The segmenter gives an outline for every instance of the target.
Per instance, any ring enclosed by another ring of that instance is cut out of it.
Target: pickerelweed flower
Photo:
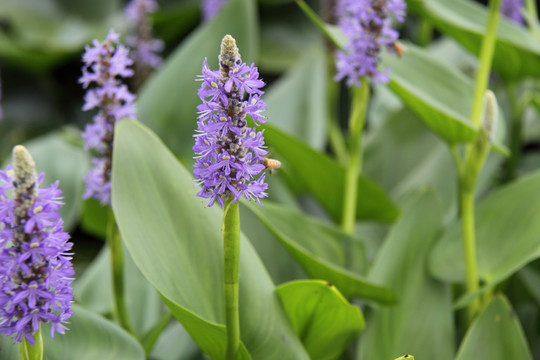
[[[523,4],[523,0],[502,0],[501,8],[501,12],[505,17],[518,24],[523,24],[524,20],[521,11]]]
[[[51,322],[51,338],[57,332],[63,334],[66,329],[63,325],[72,314],[71,305],[73,300],[71,284],[74,273],[71,262],[71,253],[72,243],[68,242],[69,236],[63,229],[63,222],[58,212],[62,204],[60,200],[61,193],[57,182],[46,188],[40,188],[44,175],[37,176],[34,161],[24,146],[16,146],[13,151],[13,167],[9,166],[0,173],[0,331],[8,336],[15,334],[15,340],[19,342],[24,338],[34,346],[34,333],[38,331],[41,322]]]
[[[97,85],[88,90],[85,96],[85,103],[82,109],[88,111],[98,107],[99,111],[93,118],[93,123],[87,125],[82,135],[85,142],[84,150],[94,149],[97,156],[92,159],[92,168],[85,177],[86,187],[83,198],[88,198],[92,197],[100,201],[103,205],[110,204],[111,157],[115,122],[123,118],[135,118],[135,97],[122,82],[121,78],[127,78],[133,75],[133,71],[130,67],[134,62],[129,56],[129,50],[119,43],[118,35],[112,29],[103,43],[94,39],[92,46],[87,46],[83,58],[84,65],[82,69],[82,75],[79,81],[87,89],[91,83]]]
[[[371,77],[375,83],[384,83],[389,81],[389,69],[379,70],[381,48],[385,47],[392,53],[396,53],[395,48],[399,33],[391,27],[392,23],[392,15],[399,23],[404,21],[406,5],[403,0],[338,0],[336,7],[336,15],[340,26],[349,40],[344,50],[336,52],[336,61],[337,73],[335,78],[339,81],[346,78],[349,86],[353,85],[360,86],[360,77]]]
[[[152,23],[149,15],[157,10],[159,4],[154,0],[132,0],[127,6],[125,12],[126,16],[134,28],[135,34],[126,38],[126,44],[134,50],[131,52],[136,68],[156,68],[160,66],[162,62],[162,57],[158,54],[164,49],[164,44],[162,40],[153,38]]]
[[[246,116],[250,117],[257,126],[266,121],[262,112],[266,104],[261,98],[264,82],[259,79],[258,69],[253,64],[249,66],[242,62],[234,38],[227,34],[222,41],[219,59],[220,71],[214,71],[209,68],[206,59],[203,61],[202,74],[198,80],[203,81],[198,93],[203,103],[197,107],[198,113],[197,132],[193,149],[197,153],[194,174],[202,186],[198,196],[210,199],[208,206],[212,206],[216,200],[223,208],[225,199],[232,195],[235,203],[243,194],[246,199],[255,199],[260,205],[260,199],[267,196],[266,190],[268,186],[265,182],[265,175],[255,178],[266,168],[264,157],[267,153],[265,150],[263,133],[247,126]]]
[[[219,12],[223,7],[226,4],[227,0],[203,0],[201,4],[202,13],[202,17],[203,21],[208,21],[214,18]]]

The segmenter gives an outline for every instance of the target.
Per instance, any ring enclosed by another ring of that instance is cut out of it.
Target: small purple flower
[[[203,21],[208,21],[214,18],[219,12],[227,2],[227,0],[202,0],[201,8],[202,10],[202,17]]]
[[[501,6],[501,12],[504,16],[512,21],[517,24],[523,24],[524,20],[522,15],[521,10],[523,4],[523,0],[503,0]]]
[[[134,35],[127,37],[126,42],[133,50],[131,54],[136,68],[136,77],[143,77],[137,80],[142,84],[146,79],[149,73],[149,68],[156,68],[160,66],[162,62],[162,57],[158,54],[164,50],[164,44],[162,40],[153,38],[152,29],[152,23],[149,15],[157,10],[159,4],[154,0],[132,0],[127,6],[125,12],[126,16],[130,22],[134,30]]]
[[[253,64],[249,66],[242,62],[235,41],[230,35],[226,35],[222,41],[219,59],[220,71],[214,71],[209,68],[206,59],[203,61],[202,74],[198,80],[202,82],[198,94],[203,102],[198,107],[198,126],[193,149],[196,153],[193,173],[203,187],[197,196],[210,199],[207,206],[211,206],[217,201],[220,206],[224,207],[224,200],[232,196],[235,203],[243,195],[246,199],[255,200],[260,204],[260,199],[267,196],[265,179],[264,175],[257,177],[266,168],[263,132],[247,127],[246,115],[252,118],[256,125],[267,122],[262,112],[266,105],[260,98],[264,84],[259,78],[258,70]]]
[[[380,70],[378,66],[380,62],[380,49],[385,46],[391,53],[395,53],[395,45],[400,33],[391,28],[392,22],[391,14],[399,22],[404,22],[405,10],[406,6],[403,0],[338,0],[336,7],[336,13],[339,24],[349,41],[344,50],[336,52],[336,61],[337,73],[335,78],[339,81],[347,77],[347,85],[360,86],[360,78],[366,76],[371,77],[375,83],[384,83],[389,81],[389,69]]]
[[[9,336],[15,334],[14,340],[19,342],[25,339],[34,346],[34,333],[39,330],[40,322],[51,322],[51,338],[57,332],[63,334],[66,329],[63,325],[72,314],[71,305],[73,301],[71,284],[74,273],[71,263],[71,253],[72,243],[68,242],[69,235],[63,231],[63,223],[58,211],[62,204],[60,200],[61,192],[58,188],[58,181],[47,188],[39,188],[43,179],[43,174],[37,176],[33,159],[24,146],[15,146],[13,153],[13,161],[14,167],[8,166],[5,171],[0,171],[0,244],[2,248],[0,252],[0,332]],[[13,197],[8,197],[11,192]]]
[[[87,46],[83,57],[84,65],[82,69],[82,75],[79,81],[85,89],[92,84],[96,86],[88,90],[85,96],[85,103],[82,109],[86,111],[98,108],[99,112],[93,117],[93,123],[87,125],[82,135],[85,142],[84,150],[94,150],[97,156],[92,159],[92,168],[85,177],[86,189],[83,195],[85,199],[92,197],[100,201],[103,205],[110,204],[111,161],[114,124],[122,118],[132,118],[136,117],[135,108],[135,97],[120,80],[133,75],[133,71],[130,67],[133,63],[127,48],[120,44],[118,36],[112,29],[103,43],[94,40],[91,46]]]

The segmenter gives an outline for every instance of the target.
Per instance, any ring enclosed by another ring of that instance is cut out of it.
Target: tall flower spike
[[[396,53],[395,47],[399,34],[396,30],[392,29],[392,16],[399,22],[404,22],[405,10],[406,6],[403,0],[338,0],[336,7],[336,15],[340,26],[348,39],[348,43],[343,51],[337,51],[336,56],[337,73],[335,78],[339,81],[347,77],[347,85],[360,86],[360,78],[366,76],[371,77],[375,83],[384,83],[389,81],[389,69],[379,70],[381,48],[385,47],[392,53]]]
[[[265,151],[263,132],[247,126],[246,116],[252,117],[256,125],[266,122],[265,118],[261,113],[266,105],[261,99],[263,83],[254,64],[249,66],[242,62],[234,38],[227,34],[221,42],[221,53],[219,57],[220,71],[214,71],[209,68],[206,59],[203,61],[202,74],[198,80],[202,82],[198,94],[203,102],[198,107],[197,132],[193,149],[196,153],[194,174],[202,186],[198,196],[210,199],[208,206],[212,206],[217,201],[223,208],[225,199],[232,195],[235,203],[242,195],[247,199],[255,199],[260,205],[260,199],[267,196],[266,190],[268,186],[265,182],[265,175],[257,176],[265,169],[264,160]]]
[[[97,85],[88,90],[85,97],[85,103],[82,109],[88,111],[98,107],[99,111],[94,117],[92,123],[87,125],[82,135],[85,142],[84,150],[94,149],[96,156],[92,160],[92,168],[85,177],[86,189],[83,195],[84,199],[92,197],[100,201],[103,205],[110,204],[111,157],[114,132],[114,124],[119,120],[126,117],[135,118],[135,97],[122,82],[121,78],[127,78],[133,75],[133,71],[130,67],[133,63],[129,56],[129,52],[127,48],[119,43],[118,36],[112,29],[103,43],[94,40],[91,46],[86,47],[83,57],[84,65],[82,69],[82,75],[79,81],[87,89],[91,83]]]
[[[219,12],[227,2],[227,0],[203,0],[201,4],[202,12],[202,17],[203,21],[208,21],[214,18]]]
[[[517,24],[523,24],[524,20],[521,11],[523,4],[523,0],[502,0],[501,8],[501,12],[504,16]]]
[[[162,40],[153,38],[152,23],[149,15],[157,10],[159,4],[154,0],[132,0],[126,7],[125,13],[133,28],[135,33],[134,35],[127,37],[126,42],[133,50],[131,53],[131,57],[134,62],[136,71],[136,76],[139,86],[145,81],[149,74],[151,68],[156,68],[160,66],[162,62],[162,58],[159,54],[164,48],[164,44]]]
[[[0,332],[9,336],[15,333],[15,340],[19,342],[24,338],[34,346],[34,334],[38,331],[41,322],[51,322],[51,338],[57,332],[63,334],[66,329],[63,325],[72,314],[71,305],[73,299],[71,285],[74,273],[71,262],[71,251],[72,243],[68,242],[69,235],[63,231],[63,222],[58,212],[62,204],[60,200],[61,193],[57,182],[46,188],[40,188],[44,175],[37,176],[34,161],[25,147],[18,145],[13,150],[13,167],[9,166],[5,171],[0,172]],[[13,199],[9,198],[8,193],[13,193]]]

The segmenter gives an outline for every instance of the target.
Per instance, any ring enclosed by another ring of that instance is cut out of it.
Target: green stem
[[[362,135],[367,107],[369,100],[369,83],[367,78],[361,78],[361,88],[353,88],[353,100],[349,124],[350,138],[349,161],[346,169],[344,189],[343,206],[342,229],[347,233],[354,233],[355,227],[357,200],[357,188],[358,180],[362,165]]]
[[[239,303],[239,268],[240,246],[240,226],[239,205],[230,199],[226,202],[224,211],[223,224],[224,254],[224,283],[227,344],[225,360],[235,360],[240,342]]]
[[[477,72],[473,107],[471,115],[471,120],[474,125],[480,125],[484,96],[487,89],[495,46],[497,31],[500,14],[500,8],[501,0],[491,0],[489,4],[489,14],[486,32],[482,44],[479,61],[479,67]]]
[[[526,12],[528,12],[531,18],[534,19],[538,19],[538,14],[536,4],[537,3],[533,0],[525,0],[525,6]]]
[[[336,48],[340,49],[343,48],[331,32],[330,32],[325,24],[313,10],[302,0],[295,0],[297,4],[300,8],[312,22],[330,41]]]
[[[460,198],[461,216],[463,237],[463,241],[467,278],[467,292],[470,293],[475,292],[478,288],[478,276],[476,256],[475,231],[474,208],[474,191],[462,189],[461,187],[460,192]],[[480,306],[479,300],[477,297],[468,305],[468,316],[469,322],[472,321]]]
[[[166,329],[172,318],[172,312],[168,312],[160,318],[147,333],[145,333],[141,340],[141,343],[147,356],[148,357],[152,351],[159,337],[165,329]]]
[[[41,326],[38,331],[33,334],[35,345],[33,346],[27,341],[25,337],[22,338],[19,349],[20,360],[43,360],[44,349],[43,345],[43,341],[41,333]]]
[[[129,318],[126,303],[126,299],[124,281],[124,275],[123,252],[121,239],[115,219],[114,214],[111,209],[109,213],[109,220],[107,230],[107,242],[109,247],[111,259],[112,278],[115,310],[115,313],[121,326],[132,335],[135,336],[135,332]]]

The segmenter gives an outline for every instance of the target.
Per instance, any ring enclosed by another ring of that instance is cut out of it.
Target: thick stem
[[[369,100],[369,81],[364,77],[361,81],[361,88],[353,88],[353,100],[350,119],[349,122],[350,140],[349,161],[346,169],[344,189],[343,206],[342,229],[347,233],[354,234],[355,227],[357,200],[357,184],[362,165],[362,133],[364,125],[366,111]]]
[[[489,4],[489,14],[486,32],[482,44],[479,61],[479,67],[477,72],[473,107],[471,115],[471,120],[474,125],[480,125],[484,96],[488,86],[489,75],[491,68],[495,45],[498,25],[500,14],[500,8],[501,0],[491,0]]]
[[[240,226],[239,205],[230,199],[225,204],[223,223],[224,259],[224,283],[225,305],[226,325],[227,337],[226,360],[235,360],[240,342],[239,301],[239,269],[240,247]]]
[[[41,326],[38,331],[33,334],[35,345],[33,346],[27,341],[25,337],[23,337],[20,346],[19,350],[20,360],[43,360],[44,349],[43,345],[43,341],[41,333]]]
[[[109,215],[109,221],[107,229],[107,242],[109,247],[111,259],[112,279],[115,310],[115,314],[121,326],[132,335],[135,336],[134,330],[129,318],[126,303],[126,299],[124,281],[124,276],[123,253],[121,238],[117,226],[114,215],[111,208]]]
[[[430,43],[433,37],[433,27],[432,23],[425,19],[422,19],[419,30],[418,39],[418,44],[422,47],[427,47]]]
[[[475,236],[474,203],[474,191],[461,188],[460,191],[460,199],[461,215],[463,238],[464,253],[465,259],[467,278],[466,284],[468,293],[472,293],[478,290],[478,275],[477,266]],[[480,307],[479,298],[476,297],[468,306],[468,317],[470,323]]]

